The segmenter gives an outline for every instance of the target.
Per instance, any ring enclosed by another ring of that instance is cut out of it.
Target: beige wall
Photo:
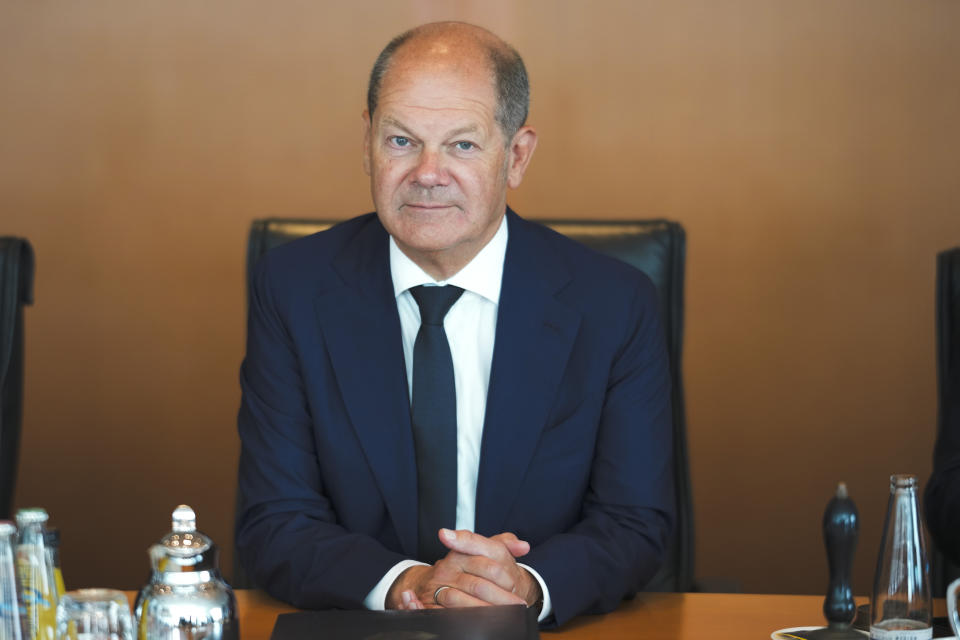
[[[455,17],[487,25],[514,43],[525,56],[534,83],[532,117],[542,139],[526,181],[510,202],[527,217],[669,217],[685,224],[689,240],[685,370],[697,528],[698,574],[739,578],[747,591],[822,593],[827,578],[819,528],[822,511],[836,481],[846,479],[863,515],[854,588],[869,592],[890,472],[929,473],[935,414],[933,318],[934,253],[960,243],[960,4],[953,0],[580,2],[547,0],[309,2],[65,0],[0,0],[0,233],[29,236],[37,251],[36,305],[29,310],[27,398],[18,503],[46,505],[63,531],[64,566],[69,585],[136,587],[147,573],[146,546],[165,532],[172,506],[187,501],[231,560],[238,370],[243,348],[243,256],[250,219],[266,215],[349,216],[372,208],[359,158],[360,115],[368,66],[390,35],[421,21]]]

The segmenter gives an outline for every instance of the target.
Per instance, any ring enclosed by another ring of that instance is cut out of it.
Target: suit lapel
[[[409,397],[399,321],[389,266],[388,235],[375,218],[358,235],[335,259],[334,266],[346,285],[321,293],[316,302],[316,310],[323,328],[332,364],[346,409],[393,521],[404,552],[412,556],[416,553],[416,469],[410,422]]]
[[[554,295],[571,279],[567,267],[554,257],[537,232],[527,223],[508,210],[509,239],[505,261],[482,442],[476,501],[476,531],[484,535],[500,534],[516,496],[516,489],[524,476],[555,398],[580,322],[580,314],[558,301]]]

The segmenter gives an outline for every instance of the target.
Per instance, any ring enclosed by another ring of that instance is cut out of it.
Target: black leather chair
[[[960,376],[960,247],[940,252],[937,256],[936,279],[936,324],[938,417],[937,428],[938,436],[946,427],[945,411],[948,404],[948,381]],[[947,584],[960,577],[960,568],[948,560],[935,545],[932,554],[931,570],[933,594],[937,597],[944,597]],[[949,532],[955,536],[960,532]]]
[[[16,477],[23,410],[24,364],[24,327],[23,306],[32,303],[34,259],[31,245],[24,239],[9,237],[0,237],[0,519],[10,519]]]
[[[603,253],[616,257],[646,273],[656,285],[659,293],[671,368],[673,392],[674,459],[677,523],[668,562],[646,588],[651,591],[690,591],[693,581],[693,514],[686,433],[681,363],[683,328],[683,302],[685,255],[685,232],[678,223],[660,219],[653,220],[607,221],[539,220],[544,224]],[[329,228],[337,221],[274,218],[253,221],[250,234],[247,259],[248,289],[253,268],[260,257],[269,250],[293,239]],[[243,573],[235,561],[234,583],[243,581]]]

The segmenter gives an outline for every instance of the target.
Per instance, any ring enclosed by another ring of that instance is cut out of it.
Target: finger
[[[449,549],[463,554],[477,556],[485,556],[497,561],[506,563],[512,560],[513,556],[502,541],[486,537],[467,530],[454,531],[449,529],[440,529],[439,534],[439,539]]]
[[[499,605],[520,604],[525,604],[525,599],[513,592],[512,588],[505,589],[487,579],[464,572],[453,585],[458,590],[467,595],[487,603]],[[444,590],[442,594],[449,590]]]
[[[500,541],[506,546],[514,558],[519,558],[530,552],[530,545],[527,541],[519,540],[512,532],[505,532],[492,537],[491,539]]]
[[[504,590],[512,593],[516,592],[517,583],[520,576],[520,569],[514,562],[507,566],[484,556],[462,556],[463,558],[459,565],[462,572],[487,580]]]
[[[408,610],[414,610],[423,609],[424,607],[423,603],[417,598],[415,593],[411,590],[406,590],[401,594],[402,604],[402,608]]]
[[[420,593],[422,600],[427,608],[436,607],[440,607],[444,608],[453,607],[483,606],[489,603],[461,591],[457,587],[450,586],[450,588],[440,590],[439,592],[433,591],[428,595]]]

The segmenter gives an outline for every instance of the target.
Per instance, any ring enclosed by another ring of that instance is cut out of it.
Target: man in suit
[[[365,123],[363,167],[370,176],[375,212],[280,247],[259,261],[251,291],[247,352],[241,372],[243,398],[238,421],[242,445],[237,550],[256,582],[274,595],[301,607],[429,608],[521,603],[541,607],[540,622],[561,624],[578,613],[607,611],[648,582],[662,563],[673,521],[669,368],[652,285],[642,273],[517,216],[506,207],[506,190],[520,185],[538,138],[527,124],[528,86],[523,63],[513,49],[483,29],[458,22],[422,26],[395,39],[383,50],[371,74]]]

